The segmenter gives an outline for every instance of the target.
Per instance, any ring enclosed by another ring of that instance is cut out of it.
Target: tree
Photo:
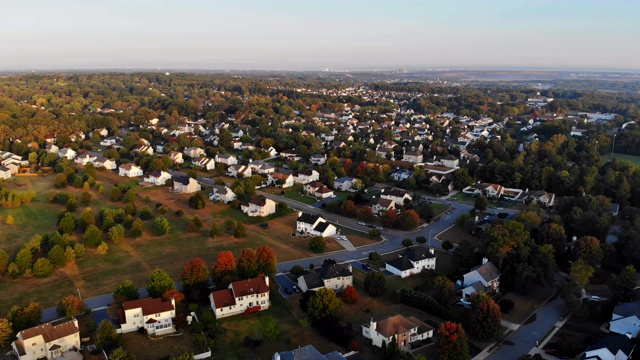
[[[588,264],[582,259],[578,259],[577,261],[572,264],[570,271],[570,278],[574,284],[578,286],[581,289],[585,288],[589,282],[595,271],[593,267]]]
[[[156,217],[153,222],[153,226],[152,227],[154,235],[159,236],[165,235],[169,233],[170,229],[170,225],[168,219],[164,217]]]
[[[237,261],[237,269],[239,278],[247,279],[252,278],[258,275],[258,271],[257,256],[255,251],[251,248],[247,248],[242,250],[239,257]]]
[[[177,304],[186,300],[186,296],[181,292],[178,290],[174,289],[170,289],[170,290],[165,291],[162,296],[163,301],[171,301],[172,298]]]
[[[96,254],[101,255],[106,255],[109,248],[108,244],[106,242],[102,241],[98,247],[96,249]]]
[[[123,198],[126,203],[134,203],[137,199],[137,194],[134,189],[130,189],[124,194],[124,198]]]
[[[575,247],[576,251],[577,258],[583,260],[590,266],[594,268],[599,267],[602,261],[603,257],[603,252],[601,247],[600,242],[597,238],[590,236],[585,236],[578,240],[577,246]]]
[[[344,303],[349,304],[354,304],[358,301],[359,297],[359,295],[354,286],[348,285],[345,289],[341,296],[342,299]]]
[[[502,333],[501,318],[501,312],[499,307],[490,296],[481,291],[471,295],[471,318],[469,330],[473,337],[474,337],[481,341],[488,341],[496,338]]]
[[[452,181],[454,185],[454,186],[457,190],[461,190],[470,185],[473,184],[473,179],[469,174],[467,169],[461,168],[462,169],[458,169],[452,173]]]
[[[42,306],[38,303],[33,301],[23,307],[13,306],[11,310],[7,316],[7,320],[13,325],[14,332],[16,332],[33,327],[39,324],[42,316],[43,310]]]
[[[236,274],[236,263],[235,258],[230,251],[223,251],[218,254],[216,262],[213,267],[212,272],[212,278],[216,284],[222,284],[230,282]]]
[[[355,217],[357,213],[355,203],[351,200],[345,200],[341,205],[341,212],[344,216],[351,217]]]
[[[165,291],[170,290],[175,288],[175,282],[166,272],[159,268],[155,268],[151,277],[150,278],[146,288],[150,297],[156,298],[160,298]]]
[[[530,238],[529,233],[525,231],[523,224],[515,221],[506,221],[504,222],[495,224],[488,229],[484,243],[488,257],[493,261],[497,260],[498,267],[502,269],[503,262],[505,258],[516,253],[516,249],[523,246]]]
[[[448,240],[446,240],[442,242],[442,246],[443,250],[447,251],[448,252],[452,249],[454,248],[454,244],[450,241]]]
[[[438,360],[466,360],[470,359],[466,334],[461,324],[456,323],[454,322],[446,321],[441,323],[438,329],[438,336],[436,342],[436,352]]]
[[[5,273],[7,269],[9,262],[9,257],[7,253],[7,252],[2,249],[0,249],[0,275]]]
[[[58,303],[57,310],[58,315],[66,317],[67,319],[71,319],[76,315],[84,311],[85,305],[82,300],[77,297],[71,295],[64,298]]]
[[[397,227],[403,230],[411,230],[415,228],[420,225],[420,220],[419,216],[416,211],[412,209],[408,209],[403,211],[398,217],[396,223],[396,227]]]
[[[260,319],[260,328],[261,332],[264,336],[270,340],[275,340],[280,332],[280,325],[279,327],[280,321],[272,316],[267,316]]]
[[[135,300],[139,298],[139,293],[136,287],[132,281],[128,280],[123,280],[116,289],[113,294],[114,301],[118,303],[122,303],[126,301]]]
[[[361,208],[361,209],[359,213],[359,216],[361,220],[368,222],[368,221],[372,221],[375,217],[372,207],[366,205]]]
[[[66,213],[62,219],[61,220],[58,226],[58,232],[61,234],[67,234],[71,235],[74,231],[76,226],[76,222],[75,217],[74,215],[70,213]]]
[[[136,359],[135,355],[128,353],[125,349],[121,347],[117,347],[108,355],[109,359],[110,360],[136,360]]]
[[[375,271],[377,272],[369,272],[365,278],[364,285],[365,289],[370,296],[374,297],[378,297],[384,294],[386,285],[386,277],[383,273]]]
[[[372,228],[368,233],[370,237],[377,238],[381,236],[381,231],[379,229],[375,228]]]
[[[91,209],[89,208],[88,208],[80,214],[79,222],[80,230],[84,232],[88,227],[90,225],[95,225],[96,221],[95,222],[95,217]]]
[[[634,301],[634,290],[636,286],[636,271],[634,265],[627,265],[616,277],[614,274],[612,281],[614,292],[617,299],[623,301]]]
[[[75,251],[74,250],[71,246],[67,246],[64,252],[65,259],[65,263],[69,263],[74,262],[77,256]]]
[[[54,245],[49,251],[47,255],[47,257],[50,261],[53,266],[56,267],[60,267],[65,265],[66,264],[66,260],[65,253],[61,246],[59,245]]]
[[[203,209],[206,205],[206,200],[204,195],[202,192],[198,191],[193,194],[189,199],[189,206],[194,209]]]
[[[203,225],[203,224],[199,217],[196,214],[191,220],[188,225],[188,232],[196,232],[200,230]]]
[[[316,322],[328,318],[336,318],[339,316],[342,305],[342,301],[337,296],[333,289],[327,288],[320,288],[310,300],[307,305],[307,313],[311,320]]]
[[[398,216],[397,212],[393,209],[388,209],[390,210],[385,211],[381,217],[381,222],[384,227],[388,227],[390,228],[395,227]]]
[[[80,200],[83,205],[86,206],[90,205],[90,204],[92,200],[92,196],[88,191],[87,193],[86,191],[81,194],[81,200]]]
[[[15,220],[13,216],[9,215],[8,214],[6,221],[5,221],[7,225],[11,225],[14,224]]]
[[[49,276],[50,276],[53,271],[53,266],[49,260],[45,258],[40,258],[34,263],[33,268],[33,273],[36,277],[41,278],[45,278]]]
[[[125,234],[125,230],[123,226],[120,224],[115,224],[117,225],[111,227],[108,232],[109,239],[114,242],[118,242],[123,239]]]
[[[209,278],[209,270],[207,265],[205,261],[201,258],[195,258],[184,264],[182,274],[181,276],[183,284],[188,287],[197,287],[204,286],[207,282]]]
[[[60,173],[55,176],[54,183],[55,188],[63,188],[67,186],[67,178],[64,174]]]
[[[456,295],[455,284],[445,276],[441,275],[436,277],[433,283],[433,298],[437,301],[442,305],[447,307],[452,304],[456,301]]]
[[[83,237],[83,242],[86,246],[95,247],[99,246],[101,244],[102,240],[102,231],[97,226],[93,225],[89,225],[87,228]]]
[[[416,238],[416,242],[421,245],[424,245],[428,241],[426,237],[421,235],[417,237]]]
[[[243,224],[239,221],[235,223],[234,237],[238,238],[242,238],[246,237],[246,230]]]
[[[272,249],[268,246],[261,246],[256,250],[257,261],[258,273],[266,275],[274,275],[277,271],[277,260],[275,255]]]
[[[481,212],[486,210],[488,206],[488,200],[485,196],[481,195],[477,197],[474,204],[474,209]]]
[[[121,190],[116,186],[114,186],[110,191],[110,200],[114,202],[116,201],[120,201],[122,199],[123,195]]]
[[[413,244],[413,243],[412,239],[408,238],[404,238],[402,242],[402,246],[405,246],[403,247],[408,248],[412,246]]]
[[[7,341],[11,339],[13,336],[13,331],[11,322],[8,319],[4,318],[0,318],[0,347],[5,347],[3,346],[7,345]]]
[[[314,236],[309,243],[309,249],[315,253],[321,253],[325,251],[326,249],[326,244],[324,238],[321,236]]]
[[[139,219],[134,220],[131,225],[130,236],[133,238],[137,238],[141,236],[142,237],[144,224],[142,220],[138,218]]]
[[[97,347],[106,351],[116,348],[118,344],[119,339],[119,335],[114,325],[108,320],[102,320],[100,323],[96,333],[95,339],[95,343]]]

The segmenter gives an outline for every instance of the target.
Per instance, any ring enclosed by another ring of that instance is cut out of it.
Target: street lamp
[[[82,300],[81,294],[79,289],[77,289],[78,295],[79,295],[79,299]]]
[[[611,161],[613,161],[614,154],[614,150],[616,134],[613,134],[612,148],[611,151]]]
[[[429,240],[428,245],[430,249],[431,247],[431,242],[432,234],[433,230],[430,230],[429,235],[428,242]]]

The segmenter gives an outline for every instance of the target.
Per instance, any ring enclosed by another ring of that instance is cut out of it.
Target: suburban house
[[[196,158],[201,155],[205,156],[205,152],[202,148],[196,147],[188,147],[183,150],[184,155],[188,156],[193,159],[194,158]]]
[[[100,145],[105,146],[111,146],[116,145],[117,141],[118,143],[119,138],[115,136],[110,136],[112,137],[108,137],[100,141]]]
[[[330,189],[321,182],[317,181],[313,181],[308,183],[303,186],[303,192],[306,194],[311,195],[315,197],[323,199],[333,197],[334,195],[333,190]]]
[[[184,163],[184,161],[182,153],[174,151],[169,154],[169,155],[172,161],[176,164],[180,164]]]
[[[238,163],[237,159],[238,158],[233,155],[229,154],[219,154],[215,156],[215,161],[226,165],[234,165]]]
[[[412,198],[409,193],[403,190],[397,189],[392,190],[383,190],[380,196],[383,199],[388,199],[394,202],[396,207],[399,206],[403,206],[406,200],[411,202]]]
[[[324,355],[317,350],[313,345],[306,345],[293,350],[273,354],[272,360],[341,360],[362,359],[357,355],[357,352],[353,351],[343,354],[336,351],[333,351]]]
[[[114,170],[118,167],[115,161],[104,157],[102,156],[98,156],[93,162],[94,167],[97,168],[104,168],[108,170]]]
[[[354,183],[355,182],[360,181],[356,179],[349,177],[341,177],[334,180],[334,186],[333,186],[335,190],[346,191],[357,191],[352,188]]]
[[[640,331],[640,302],[632,302],[630,303],[620,303],[614,308],[611,320],[609,323],[609,331],[615,333],[623,335],[630,334],[631,337],[636,337]]]
[[[220,201],[226,203],[230,202],[236,199],[236,194],[229,188],[225,186],[217,185],[213,185],[212,193],[209,194],[209,199],[213,201]]]
[[[243,204],[241,204],[241,210],[249,216],[254,217],[254,216],[263,217],[270,215],[276,212],[276,204],[273,200],[266,198],[263,196],[252,196]]]
[[[192,164],[195,165],[199,166],[203,169],[207,170],[211,170],[215,169],[215,161],[212,159],[206,157],[202,155],[198,157],[194,159],[193,158]]]
[[[432,248],[428,249],[423,247],[412,247],[405,250],[399,257],[385,263],[386,270],[402,278],[405,278],[412,275],[421,273],[424,270],[435,270],[436,266],[436,257]]]
[[[119,166],[119,176],[134,177],[142,176],[143,174],[143,170],[139,167],[134,164],[130,163],[126,164],[123,164]]]
[[[549,193],[545,191],[541,190],[535,191],[527,191],[522,195],[523,202],[528,203],[528,202],[537,203],[544,207],[549,207],[553,206],[555,198],[555,193]]]
[[[46,151],[49,153],[53,153],[57,154],[60,149],[59,148],[59,147],[52,143],[47,143],[46,147]]]
[[[391,209],[395,209],[394,202],[393,200],[382,198],[378,198],[372,205],[372,209],[374,213],[374,214],[381,215],[385,212]]]
[[[178,193],[187,193],[187,194],[196,192],[201,190],[201,186],[198,181],[190,177],[186,176],[176,176],[173,181],[173,192]]]
[[[588,347],[579,359],[582,360],[624,360],[632,358],[632,354],[635,348],[636,342],[632,339],[625,335],[615,334],[616,335],[611,335],[598,340]]]
[[[270,174],[274,172],[275,172],[275,167],[272,165],[262,160],[254,160],[249,163],[249,166],[253,172],[260,174]]]
[[[12,342],[12,353],[20,360],[53,359],[63,357],[67,360],[81,360],[83,357],[82,353],[78,351],[80,347],[80,332],[78,322],[75,318],[57,325],[49,322],[18,332],[16,336],[16,340]]]
[[[166,181],[172,178],[171,174],[168,173],[164,171],[156,170],[152,170],[147,176],[143,178],[143,181],[153,184],[158,186],[163,185],[167,182]]]
[[[482,265],[477,266],[463,276],[462,293],[464,298],[468,298],[473,294],[480,291],[491,292],[497,291],[499,287],[501,273],[500,272],[495,265],[489,262],[487,258],[483,258]]]
[[[413,175],[413,171],[404,169],[398,169],[392,173],[391,176],[394,181],[400,182],[409,179]]]
[[[403,351],[409,350],[411,343],[433,337],[433,328],[417,318],[413,316],[407,318],[402,315],[395,315],[379,321],[374,321],[373,317],[368,324],[362,325],[362,334],[366,339],[370,339],[373,345],[377,347],[382,347],[383,342],[388,345],[393,341],[394,336],[396,337],[397,345]]]
[[[293,150],[283,150],[279,155],[280,157],[289,161],[297,161],[301,160],[301,157],[296,154]]]
[[[85,151],[75,157],[74,162],[77,164],[85,165],[88,163],[92,163],[97,159],[97,155],[91,153],[87,151]]]
[[[232,282],[227,289],[212,292],[209,297],[211,306],[217,319],[235,315],[243,313],[247,315],[251,313],[268,309],[270,305],[269,294],[269,277],[265,276]]]
[[[290,187],[294,185],[294,178],[292,174],[274,173],[268,175],[268,179],[267,182],[269,185],[276,186],[284,188],[286,188]]]
[[[467,187],[462,190],[463,193],[479,196],[483,195],[488,198],[492,198],[496,199],[502,196],[504,189],[501,185],[488,183],[479,183]]]
[[[77,152],[70,148],[65,148],[58,150],[58,152],[57,153],[59,157],[64,158],[62,157],[69,159],[67,160],[72,160],[77,156]]]
[[[0,179],[7,179],[11,177],[12,173],[10,169],[4,166],[0,166]]]
[[[135,146],[131,151],[139,154],[142,154],[153,155],[153,149],[151,146],[143,144],[142,144]]]
[[[309,160],[311,164],[318,166],[324,165],[326,163],[327,159],[327,155],[325,154],[315,154],[311,155]]]
[[[267,148],[262,148],[262,149],[269,157],[270,158],[276,157],[278,154],[277,150],[273,147],[271,146]]]
[[[101,129],[96,129],[92,132],[91,133],[92,136],[94,133],[100,135],[102,137],[104,137],[108,135],[108,130],[105,128],[99,128]]]
[[[335,226],[329,223],[319,215],[313,215],[306,213],[299,212],[298,215],[296,227],[296,231],[314,236],[318,236],[327,237],[336,234],[337,230]]]
[[[176,316],[174,299],[167,301],[157,298],[146,298],[123,302],[123,309],[119,311],[122,333],[126,333],[136,331],[142,327],[150,334],[161,335],[175,332],[173,325],[172,319]]]
[[[405,152],[403,156],[402,161],[416,163],[422,163],[423,161],[423,156],[422,152],[418,151],[407,151],[409,152]]]
[[[251,177],[252,175],[252,171],[250,167],[245,165],[241,165],[235,164],[234,165],[230,165],[227,169],[227,175],[233,177],[240,178],[247,177]]]
[[[304,292],[311,290],[316,291],[322,288],[329,288],[337,291],[353,285],[353,279],[352,268],[350,264],[345,265],[339,264],[333,259],[325,259],[321,267],[306,271],[305,274],[298,277],[297,282],[300,289]]]
[[[295,183],[297,183],[306,184],[310,182],[319,180],[319,174],[316,170],[310,169],[303,169],[293,173]]]

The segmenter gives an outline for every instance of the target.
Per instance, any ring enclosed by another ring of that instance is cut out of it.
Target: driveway
[[[283,298],[286,298],[291,297],[297,295],[299,295],[292,291],[292,294],[288,294],[284,291],[285,287],[293,290],[293,286],[297,284],[290,280],[286,275],[282,274],[280,275],[275,275],[274,280],[279,284],[280,288],[278,291],[281,296],[282,294]]]
[[[366,274],[367,274],[373,271],[372,269],[367,269],[363,267],[363,263],[362,263],[358,261],[353,261],[349,263],[351,264],[353,269],[356,269]]]
[[[97,325],[98,325],[104,320],[106,320],[112,323],[116,328],[120,328],[120,323],[119,319],[114,319],[109,316],[107,309],[99,309],[101,310],[92,311],[91,315],[96,324]]]

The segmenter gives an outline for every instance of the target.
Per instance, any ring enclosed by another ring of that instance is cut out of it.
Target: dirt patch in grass
[[[536,310],[542,306],[556,291],[556,287],[552,285],[542,286],[535,284],[528,285],[527,294],[523,295],[512,292],[505,295],[502,299],[509,299],[513,301],[515,305],[514,309],[507,314],[503,314],[503,319],[516,324],[521,324]]]
[[[460,244],[463,240],[467,240],[474,246],[479,246],[481,242],[479,238],[471,234],[466,230],[458,226],[454,225],[443,232],[435,236],[442,241],[448,240],[454,244]]]

